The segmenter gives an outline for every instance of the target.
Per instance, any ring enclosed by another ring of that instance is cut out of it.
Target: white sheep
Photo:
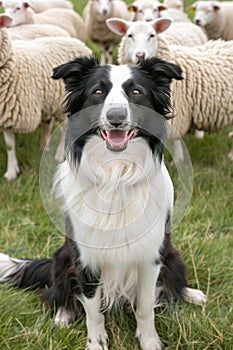
[[[163,5],[167,7],[167,8],[171,8],[176,9],[182,11],[184,11],[184,5],[183,0],[164,0],[163,3]]]
[[[137,0],[132,3],[133,4],[128,5],[128,11],[135,14],[134,15],[133,20],[140,20],[151,21],[158,18],[159,16],[159,12],[166,9],[166,7],[158,1],[156,0]]]
[[[50,8],[58,7],[70,9],[73,9],[73,5],[70,1],[66,0],[25,0],[27,1],[23,1],[23,3],[25,7],[31,6],[36,13],[39,13],[44,11]],[[22,1],[20,0],[1,0],[0,2],[0,6],[3,7],[3,8],[5,12],[7,8],[10,16],[10,11],[14,12],[16,11],[20,11],[21,5],[22,5]]]
[[[117,33],[123,37],[120,43],[118,54],[118,62],[121,64],[126,62],[130,64],[136,64],[143,55],[146,58],[154,56],[157,54],[157,34],[166,31],[165,33],[161,34],[167,39],[170,44],[176,44],[189,46],[200,45],[207,42],[207,37],[200,28],[192,23],[180,22],[171,24],[171,19],[158,19],[150,22],[140,21],[131,22],[115,18],[107,20],[107,24],[111,30]]]
[[[106,24],[106,19],[113,17],[117,17],[125,19],[129,21],[132,17],[128,10],[125,2],[120,0],[89,0],[83,12],[83,17],[88,35],[92,41],[97,43],[100,49],[100,63],[103,64],[107,62],[112,64],[113,56],[113,52],[114,48],[119,42],[121,38],[115,34],[110,31]]]
[[[188,17],[187,13],[184,12],[184,4],[183,0],[164,0],[163,3],[167,8],[167,10],[163,11],[160,12],[160,17],[165,18],[171,18],[173,22],[191,22],[191,21]],[[204,137],[204,132],[200,130],[195,130],[195,137],[201,139]]]
[[[55,117],[59,120],[64,120],[63,106],[64,88],[63,84],[50,78],[53,68],[62,63],[81,55],[90,55],[91,51],[84,43],[77,39],[57,37],[36,39],[32,41],[15,40],[11,40],[9,32],[7,28],[0,28],[0,64],[1,68],[0,73],[0,80],[2,83],[0,87],[0,128],[3,132],[7,148],[7,170],[4,176],[10,181],[16,178],[19,172],[19,168],[15,150],[15,133],[29,133],[33,131],[42,123],[42,127],[48,128],[47,124],[51,117]],[[61,158],[62,154],[57,154],[57,158]]]
[[[159,17],[164,18],[168,18],[172,19],[173,22],[191,22],[191,21],[188,17],[186,13],[180,10],[173,8],[168,8],[164,10],[159,12]]]
[[[11,39],[16,40],[32,40],[36,38],[43,37],[49,37],[53,36],[54,37],[56,36],[69,37],[69,35],[66,31],[59,27],[54,25],[42,24],[24,24],[26,25],[21,25],[14,27],[7,28],[11,36]],[[0,14],[0,27],[7,27],[11,24],[12,18],[4,14]]]
[[[206,43],[208,39],[206,35],[201,28],[190,22],[189,22],[179,21],[181,22],[176,22],[171,24],[171,26],[167,29],[165,33],[161,34],[168,40],[169,44],[187,46],[193,46],[200,45]]]
[[[182,73],[184,80],[172,83],[172,94],[175,118],[170,121],[175,127],[181,137],[185,135],[193,124],[198,130],[211,131],[219,130],[233,124],[233,81],[232,77],[233,57],[233,41],[211,40],[202,45],[193,47],[169,45],[167,41],[162,34],[156,35],[162,32],[167,25],[167,20],[163,19],[159,19],[153,22],[141,22],[148,27],[151,26],[151,31],[155,36],[151,38],[154,42],[153,45],[144,42],[147,48],[154,46],[154,55],[177,64],[182,68]],[[136,46],[134,51],[132,42],[131,45],[131,56],[125,52],[119,52],[120,64],[128,63],[131,58],[131,63],[135,63],[134,58],[138,49]],[[137,22],[132,22],[129,27],[125,27],[126,35],[131,33],[130,26],[134,27]],[[144,50],[146,58],[153,55],[152,51]],[[143,50],[142,43],[139,50]]]
[[[183,0],[164,0],[163,3],[164,7],[165,5],[165,10],[161,11],[160,10],[159,17],[167,18],[171,18],[173,22],[191,22],[191,21],[188,17],[187,13],[184,12],[184,7]]]
[[[233,40],[233,1],[196,1],[189,7],[189,11],[195,11],[194,19],[194,23],[203,28],[206,32],[209,39],[217,39],[221,38],[225,40]]]
[[[5,14],[10,16],[12,19],[10,26],[15,26],[23,24],[49,24],[56,25],[68,32],[71,37],[77,38],[85,42],[87,38],[87,35],[82,17],[74,11],[69,9],[61,8],[51,8],[41,13],[37,13],[31,8],[30,3],[25,0],[18,0],[20,10],[13,12],[6,8]],[[27,3],[27,6],[24,5]]]

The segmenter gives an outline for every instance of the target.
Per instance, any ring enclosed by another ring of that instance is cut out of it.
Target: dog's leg
[[[105,328],[104,319],[104,315],[100,312],[101,302],[101,291],[100,287],[98,287],[95,294],[93,298],[84,297],[82,301],[86,314],[87,335],[88,337],[86,348],[86,350],[108,350],[107,343],[107,334]]]
[[[137,328],[136,335],[139,339],[142,350],[162,350],[162,344],[160,340],[154,325],[154,308],[155,288],[160,269],[160,264],[146,264],[146,263],[139,266],[138,271],[138,282],[137,286],[136,307],[136,312]]]
[[[185,287],[182,291],[182,299],[187,302],[201,305],[205,305],[206,301],[207,301],[207,297],[201,290]]]
[[[65,307],[59,307],[56,314],[54,322],[56,326],[65,327],[66,327],[70,324],[74,322],[74,314],[70,311],[66,310]]]

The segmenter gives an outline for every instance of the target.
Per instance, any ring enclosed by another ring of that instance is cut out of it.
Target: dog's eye
[[[132,91],[132,95],[135,96],[139,96],[143,93],[138,89],[133,89]]]
[[[101,89],[97,89],[92,93],[96,96],[102,96],[103,95],[103,91]]]

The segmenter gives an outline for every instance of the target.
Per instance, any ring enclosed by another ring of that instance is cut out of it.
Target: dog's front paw
[[[20,172],[18,165],[19,164],[14,164],[16,165],[7,170],[7,172],[5,172],[4,176],[9,182],[15,180],[18,176]]]
[[[58,308],[54,321],[55,325],[58,326],[62,327],[66,327],[73,322],[74,322],[74,315],[72,313],[68,311],[64,308]]]
[[[106,338],[103,342],[102,338],[100,341],[96,339],[92,340],[94,339],[88,339],[87,343],[86,348],[85,350],[108,350],[108,348],[106,340]]]
[[[159,338],[159,337],[155,331],[155,334],[151,337],[149,337],[145,335],[142,335],[139,330],[137,330],[136,335],[140,343],[141,349],[144,350],[161,350],[163,349],[163,345]]]
[[[183,300],[189,303],[192,303],[201,305],[205,305],[207,300],[207,296],[200,290],[186,287],[182,290],[182,296]]]

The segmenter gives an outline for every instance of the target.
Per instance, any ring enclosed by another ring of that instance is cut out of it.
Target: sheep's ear
[[[157,33],[161,33],[168,29],[169,25],[170,26],[172,22],[172,20],[168,18],[161,18],[154,20],[152,23],[153,26]]]
[[[163,5],[159,5],[158,7],[158,11],[162,11],[167,9],[167,6]]]
[[[138,9],[138,7],[134,5],[130,4],[132,5],[128,5],[128,11],[131,12],[135,12],[136,13]]]
[[[8,25],[12,22],[12,18],[10,16],[3,14],[1,15],[0,16],[0,29],[1,27],[5,27],[10,26]]]
[[[28,0],[27,1],[23,1],[23,4],[24,8],[32,7],[32,5],[30,1]]]
[[[220,6],[217,4],[213,4],[213,10],[216,11],[220,10]]]
[[[187,11],[191,13],[194,13],[196,9],[196,2],[193,3],[193,4],[187,7]]]
[[[121,36],[125,35],[126,32],[131,22],[129,22],[125,20],[117,18],[111,18],[106,20],[106,23],[109,29],[113,32]]]
[[[2,6],[2,1],[0,1],[0,6]]]

